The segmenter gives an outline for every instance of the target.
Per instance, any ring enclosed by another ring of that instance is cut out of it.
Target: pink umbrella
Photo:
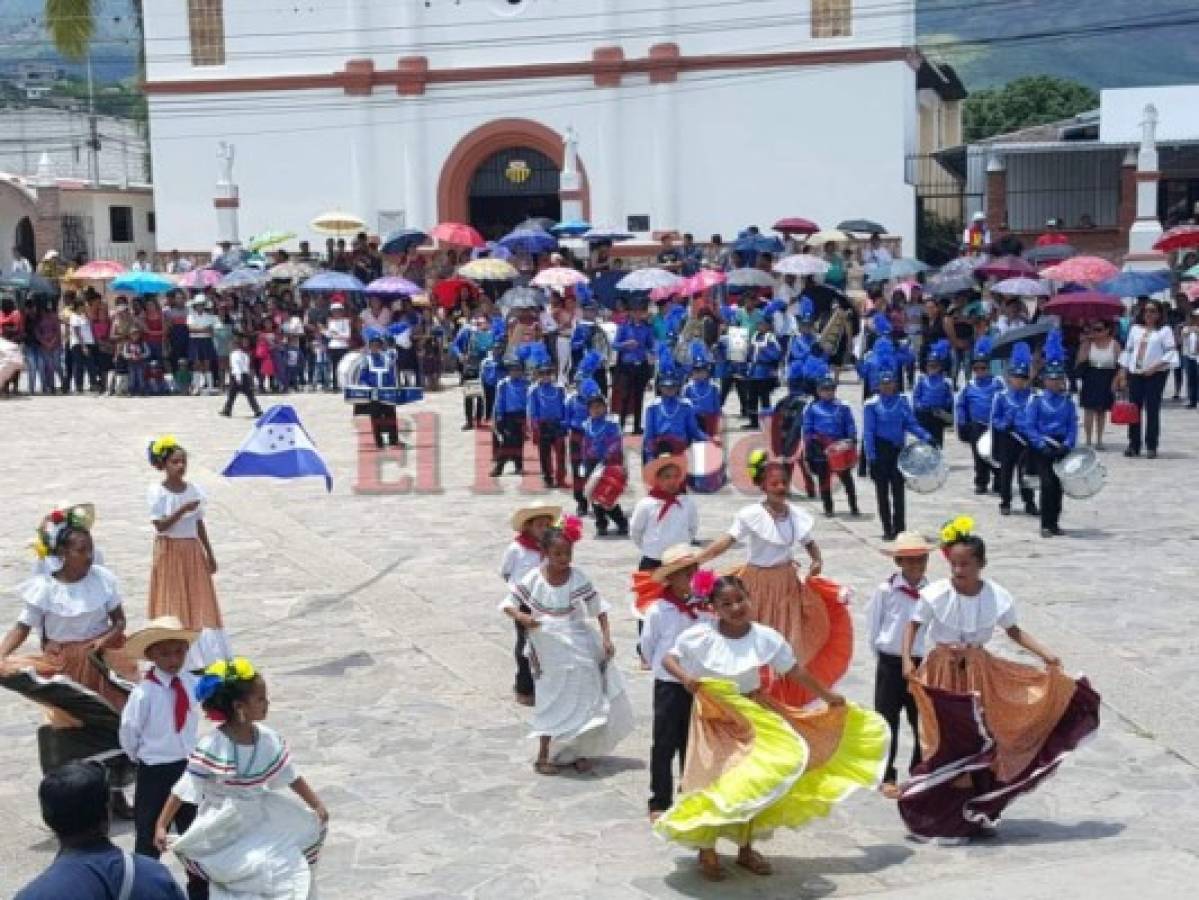
[[[773,229],[774,230],[784,234],[812,234],[819,231],[819,226],[813,221],[800,217],[789,217],[780,220],[774,224]]]
[[[70,277],[77,280],[109,280],[125,272],[127,268],[119,262],[104,260],[95,260],[80,267],[73,272]]]
[[[1074,282],[1088,284],[1093,284],[1110,279],[1119,274],[1119,269],[1107,260],[1092,256],[1077,256],[1042,270],[1039,276],[1061,283]]]
[[[992,259],[974,270],[976,275],[980,275],[987,278],[1008,279],[1018,278],[1036,275],[1036,269],[1031,263],[1017,256],[1005,256]]]
[[[1167,231],[1153,246],[1155,250],[1166,252],[1199,247],[1199,225],[1181,225]]]
[[[724,272],[713,269],[703,269],[685,280],[686,284],[683,292],[685,296],[693,296],[701,293],[727,281],[727,276]]]
[[[572,268],[560,266],[546,268],[537,274],[531,281],[531,285],[552,289],[558,291],[563,291],[579,284],[588,282],[586,275]]]
[[[689,296],[687,290],[690,279],[680,279],[677,283],[669,285],[664,285],[651,289],[649,295],[651,300],[660,301],[674,297]]]
[[[439,223],[429,231],[430,236],[443,243],[473,248],[486,246],[486,242],[476,230],[468,225],[451,222]]]
[[[1117,319],[1125,313],[1125,305],[1118,296],[1089,291],[1059,294],[1043,307],[1045,313],[1058,316],[1065,322],[1081,322],[1097,320],[1110,320]]]
[[[178,277],[177,282],[179,286],[191,289],[206,289],[214,286],[221,280],[222,275],[219,271],[209,268],[194,269]]]

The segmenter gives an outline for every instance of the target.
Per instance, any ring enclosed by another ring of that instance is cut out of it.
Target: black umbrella
[[[876,234],[884,234],[888,231],[884,226],[871,220],[861,219],[844,220],[836,226],[838,229],[843,231],[853,233]]]
[[[1064,244],[1037,246],[1027,251],[1023,256],[1027,261],[1036,265],[1060,262],[1077,255],[1077,251],[1072,246]]]
[[[1035,350],[1042,344],[1049,333],[1054,330],[1054,326],[1048,322],[1038,322],[1010,329],[1006,331],[995,340],[992,347],[991,356],[995,358],[1007,359],[1011,356],[1012,350],[1016,343],[1023,342],[1028,343],[1031,349]]]
[[[804,289],[803,294],[812,300],[817,321],[823,321],[835,306],[839,306],[843,308],[852,308],[852,303],[846,294],[834,287],[824,284],[814,284]]]
[[[524,309],[540,309],[546,305],[546,295],[538,289],[527,287],[515,287],[506,291],[500,298],[498,303],[501,309],[506,312]]]

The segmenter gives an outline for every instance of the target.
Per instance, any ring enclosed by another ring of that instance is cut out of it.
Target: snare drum
[[[992,429],[988,428],[982,434],[976,443],[976,449],[979,457],[991,467],[997,469],[1001,466],[994,458],[993,451],[993,434]]]
[[[357,380],[358,370],[363,360],[363,354],[359,351],[348,351],[337,366],[337,383],[343,385],[353,385]]]
[[[603,509],[612,509],[618,505],[619,499],[627,484],[627,475],[623,467],[615,464],[597,467],[587,481],[584,492],[595,505]]]
[[[727,349],[726,356],[729,362],[736,363],[747,363],[750,345],[750,337],[748,328],[737,326],[730,326],[727,331]]]
[[[419,388],[406,387],[398,388],[378,388],[376,398],[379,402],[397,406],[423,401],[423,390]]]
[[[697,493],[716,493],[727,483],[726,465],[722,449],[713,442],[696,442],[687,449],[688,472],[687,477],[688,487]]]
[[[825,453],[830,471],[836,473],[854,470],[859,460],[859,455],[856,441],[846,439],[833,442],[827,446]]]
[[[368,385],[351,385],[344,388],[343,395],[344,401],[349,404],[356,405],[371,402],[374,398],[374,388]]]
[[[1105,483],[1107,472],[1095,451],[1090,447],[1075,449],[1053,465],[1054,471],[1060,480],[1063,492],[1068,496],[1075,499],[1087,499],[1096,495],[1101,491]]]
[[[940,450],[931,444],[919,441],[908,445],[901,452],[898,458],[897,466],[908,487],[918,493],[924,494],[933,492],[943,486],[948,477],[948,467]]]

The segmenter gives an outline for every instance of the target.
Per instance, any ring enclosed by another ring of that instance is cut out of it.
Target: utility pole
[[[98,187],[100,180],[99,156],[100,144],[98,132],[98,119],[95,112],[92,56],[89,48],[87,56],[88,105],[89,141],[88,139],[90,179],[93,186]]]

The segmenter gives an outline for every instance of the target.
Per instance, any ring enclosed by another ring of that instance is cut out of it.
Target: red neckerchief
[[[521,547],[527,550],[541,552],[540,544],[536,539],[525,533],[521,532],[516,535],[515,540]]]
[[[174,721],[176,733],[181,733],[184,727],[190,707],[190,701],[186,690],[178,676],[173,676],[170,687],[174,695]],[[146,673],[146,679],[163,687],[161,682],[157,677],[152,669]]]
[[[921,595],[919,589],[911,587],[909,583],[900,575],[894,575],[892,582],[893,589],[898,591],[909,598],[914,601],[919,600]]]
[[[709,604],[705,601],[690,603],[675,596],[674,592],[667,586],[661,598],[675,607],[681,613],[694,620],[698,618],[698,612],[704,611],[705,612],[710,609]]]
[[[678,494],[673,494],[657,487],[655,487],[648,492],[650,497],[662,501],[662,505],[659,511],[657,518],[659,522],[666,516],[672,506],[681,506]]]

